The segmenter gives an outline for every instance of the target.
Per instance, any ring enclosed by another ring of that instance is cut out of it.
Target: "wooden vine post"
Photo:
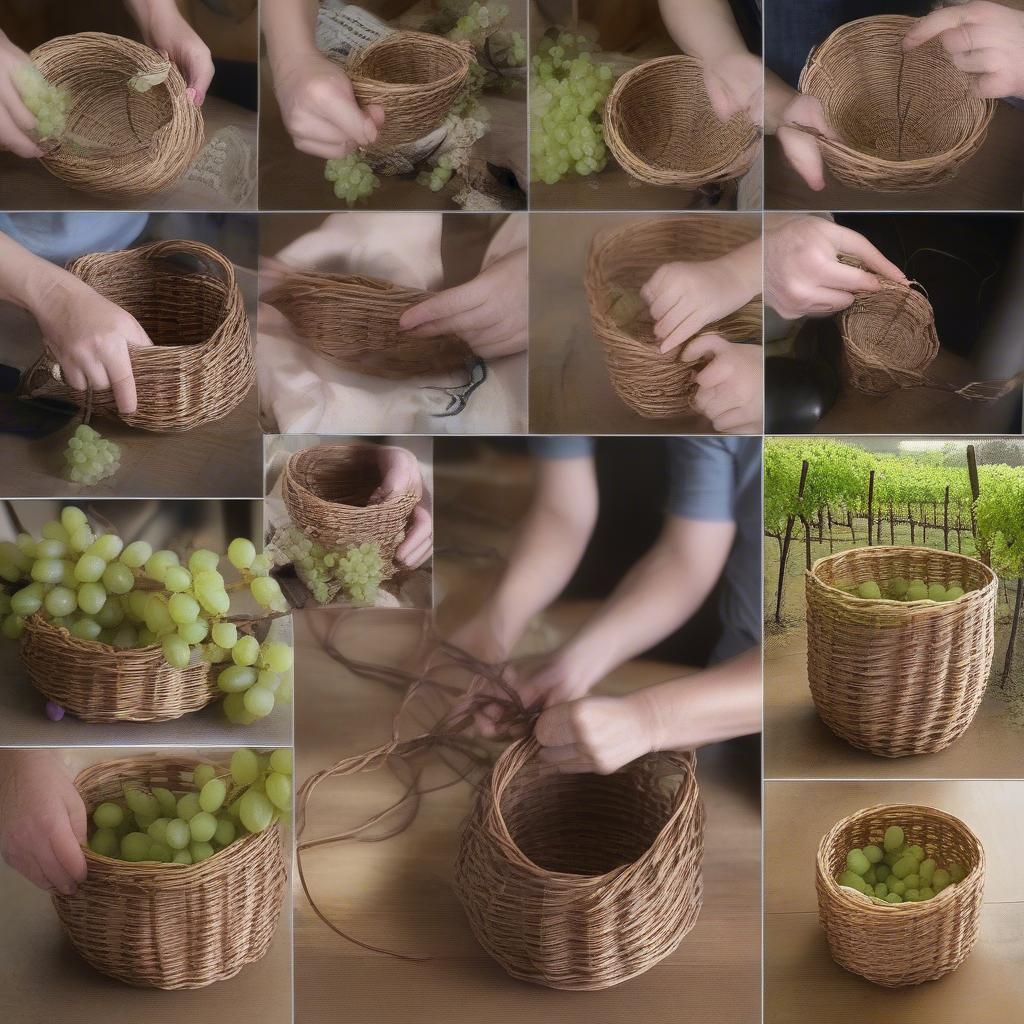
[[[943,534],[944,534],[944,550],[949,551],[949,511],[950,489],[948,484],[945,488],[944,501]]]
[[[975,503],[979,496],[980,490],[975,446],[968,444],[966,452],[972,500],[970,507],[971,513],[971,528],[973,537],[977,542],[977,521]],[[983,557],[983,563],[988,564]]]
[[[868,502],[867,512],[868,524],[867,537],[868,535],[868,545],[871,546],[873,542],[873,508],[874,488],[875,470],[870,470],[869,475]]]
[[[781,624],[781,610],[785,579],[785,573],[795,520],[795,516],[791,513],[787,518],[787,523],[782,545],[777,588],[775,618],[776,623]],[[803,459],[797,497],[798,503],[802,502],[809,468],[808,460]]]

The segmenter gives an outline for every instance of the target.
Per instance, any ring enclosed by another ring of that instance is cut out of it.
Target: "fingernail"
[[[195,89],[189,86],[186,91],[186,96],[194,105],[197,101],[197,93]]]

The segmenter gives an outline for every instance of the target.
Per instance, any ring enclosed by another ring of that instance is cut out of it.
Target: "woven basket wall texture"
[[[844,968],[884,987],[901,987],[938,979],[958,968],[968,956],[977,938],[983,894],[986,862],[983,846],[966,824],[943,811],[924,806],[894,804],[869,807],[839,821],[821,840],[816,857],[816,884],[819,913],[833,959]],[[966,872],[965,878],[925,902],[880,906],[840,887],[836,879],[845,866],[846,853],[852,848],[881,843],[886,827],[895,823],[904,828],[907,843],[925,846],[930,854],[961,863]]]
[[[77,189],[116,200],[149,195],[175,184],[191,166],[203,142],[203,117],[186,94],[187,85],[177,68],[158,52],[136,41],[102,33],[88,32],[51,39],[32,51],[31,57],[48,81],[71,95],[66,128],[71,137],[40,161],[49,172]],[[165,73],[165,81],[141,93],[128,84],[135,76]]]
[[[760,220],[754,215],[691,214],[635,221],[595,236],[589,247],[585,277],[585,284],[593,329],[602,343],[610,381],[618,396],[642,418],[671,419],[690,412],[696,387],[694,379],[705,363],[687,363],[682,360],[686,345],[662,355],[653,334],[653,322],[646,314],[626,328],[620,327],[609,312],[613,289],[639,290],[661,265],[675,260],[702,261],[720,257],[760,237]],[[733,314],[704,328],[703,332],[716,332],[734,342],[761,338],[762,304],[759,296]]]
[[[608,776],[542,772],[534,739],[516,741],[502,753],[464,828],[456,865],[455,886],[476,938],[511,976],[560,990],[596,990],[611,987],[643,973],[676,949],[698,919],[703,895],[701,868],[705,814],[698,790],[693,753],[649,755]]]
[[[998,578],[978,560],[951,552],[907,546],[879,546],[853,549],[817,560],[806,576],[808,643],[808,677],[814,706],[826,726],[853,746],[887,758],[941,751],[953,743],[969,728],[984,696],[994,653],[994,628]],[[884,590],[893,578],[962,585],[967,592],[958,599],[944,603],[865,600],[839,589],[874,580]]]
[[[62,925],[73,945],[92,967],[130,985],[168,989],[196,989],[231,977],[266,954],[278,925],[287,878],[278,823],[262,832],[239,839],[207,860],[190,866],[117,861],[84,849],[89,876],[73,896],[53,895],[53,902]],[[90,812],[100,801],[121,799],[121,784],[130,780],[177,790],[193,790],[189,776],[198,762],[144,755],[95,764],[79,774],[75,784]]]

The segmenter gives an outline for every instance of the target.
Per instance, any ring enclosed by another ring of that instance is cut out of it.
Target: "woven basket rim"
[[[122,658],[126,661],[147,659],[156,653],[162,653],[162,645],[158,643],[136,648],[117,648],[99,641],[74,636],[66,627],[56,625],[42,616],[38,611],[26,618],[26,626],[44,633],[48,631],[63,642],[81,646],[87,651],[91,651],[97,654],[114,658]],[[177,670],[183,672],[200,662],[191,662],[183,669]]]
[[[374,445],[360,442],[341,442],[337,443],[316,444],[290,454],[283,472],[289,474],[292,486],[313,501],[332,507],[358,510],[384,510],[400,506],[413,496],[413,492],[394,493],[385,500],[372,505],[352,505],[344,502],[332,501],[323,497],[295,478],[295,473],[289,472],[292,462],[312,452],[331,452],[338,455],[349,450],[359,450],[372,449]]]
[[[410,30],[400,30],[378,38],[354,54],[350,74],[359,81],[374,85],[392,92],[396,97],[415,94],[424,89],[454,83],[464,78],[472,61],[470,46],[435,34]],[[462,56],[462,66],[427,82],[411,83],[398,83],[385,81],[361,73],[360,68],[367,55],[408,41],[430,45],[438,49]]]

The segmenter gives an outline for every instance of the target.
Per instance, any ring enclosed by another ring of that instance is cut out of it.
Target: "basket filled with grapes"
[[[77,951],[94,969],[131,985],[164,989],[196,989],[229,978],[267,954],[279,921],[287,880],[279,820],[291,817],[292,757],[288,748],[264,756],[245,749],[234,752],[229,764],[208,764],[177,758],[143,755],[95,764],[80,773],[75,783],[89,814],[89,838],[85,852],[88,874],[73,896],[54,894],[53,900],[60,922]]]
[[[760,225],[757,217],[742,215],[724,217],[696,213],[633,221],[621,227],[597,234],[589,246],[585,284],[593,329],[603,345],[610,382],[621,399],[640,416],[649,419],[671,419],[689,413],[696,388],[695,377],[705,364],[684,362],[685,344],[668,353],[660,352],[648,308],[639,291],[661,265],[677,260],[700,261],[715,259],[760,236]],[[760,296],[727,317],[704,328],[733,341],[760,339],[762,312]]]
[[[852,745],[880,756],[894,757],[937,752],[954,743],[969,727],[984,697],[994,653],[994,635],[998,577],[978,559],[947,551],[907,546],[871,546],[850,550],[817,560],[807,574],[808,676],[814,705],[825,725]]]
[[[674,951],[699,918],[703,897],[702,868],[705,816],[697,782],[693,752],[646,755],[609,775],[548,772],[537,758],[538,745],[532,738],[514,742],[500,756],[463,829],[455,876],[455,888],[479,943],[512,977],[563,990],[598,990],[617,985],[643,973]]]
[[[137,412],[119,417],[132,426],[156,432],[181,432],[224,418],[246,397],[255,382],[255,363],[248,319],[232,263],[214,248],[188,239],[158,242],[122,251],[87,254],[70,263],[68,271],[134,316],[154,344],[150,347],[132,349],[131,357],[138,397]],[[112,390],[85,392],[75,390],[62,379],[59,364],[47,353],[26,372],[21,385],[22,394],[52,396],[78,403],[93,415],[119,416]]]
[[[759,150],[760,129],[743,113],[737,113],[724,123],[717,116],[706,93],[702,63],[692,56],[678,55],[655,58],[636,66],[618,78],[603,108],[604,140],[618,162],[631,177],[650,184],[694,190],[740,178],[752,164]]]
[[[463,41],[453,41],[441,36],[423,32],[399,31],[384,36],[354,54],[347,68],[356,97],[362,107],[376,105],[384,110],[385,118],[374,147],[396,146],[423,138],[443,122],[463,86],[474,58],[472,45]]]
[[[115,200],[146,196],[176,183],[189,169],[203,142],[203,120],[198,108],[187,95],[187,84],[175,65],[155,50],[136,41],[104,33],[89,32],[50,39],[30,54],[39,77],[19,87],[30,109],[38,105],[47,114],[45,126],[40,116],[38,129],[58,144],[40,159],[49,172],[75,188]],[[51,117],[56,103],[61,117]]]
[[[879,805],[861,810],[837,822],[819,843],[816,861],[816,885],[819,915],[833,959],[844,968],[884,987],[903,987],[937,979],[957,969],[968,956],[977,938],[985,877],[985,850],[967,824],[939,809],[917,805]]]

